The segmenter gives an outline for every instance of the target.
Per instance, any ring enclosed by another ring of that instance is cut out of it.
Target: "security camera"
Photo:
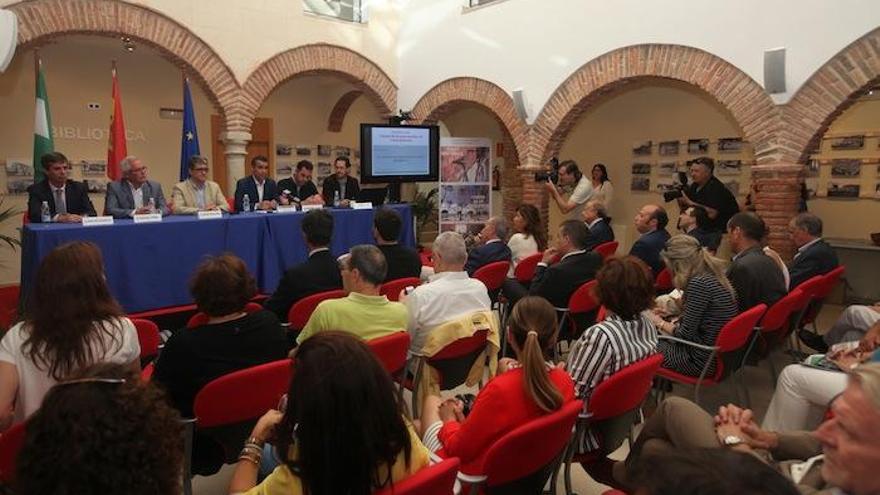
[[[14,54],[17,42],[17,17],[12,11],[0,9],[0,73],[5,71],[11,62]]]

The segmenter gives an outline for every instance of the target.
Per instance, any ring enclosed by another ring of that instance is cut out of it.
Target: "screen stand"
[[[388,203],[392,204],[396,204],[400,203],[401,199],[401,185],[398,181],[394,183],[389,183],[387,187],[388,193]]]

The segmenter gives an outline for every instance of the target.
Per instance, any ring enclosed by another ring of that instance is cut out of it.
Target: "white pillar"
[[[227,178],[226,191],[234,191],[237,179],[245,176],[245,163],[247,155],[247,146],[253,137],[250,133],[242,131],[229,131],[221,134],[221,139],[225,146],[225,150],[227,173]]]

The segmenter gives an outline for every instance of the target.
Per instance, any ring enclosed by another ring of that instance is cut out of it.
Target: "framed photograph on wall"
[[[7,159],[5,163],[6,176],[23,177],[34,177],[34,169],[29,160],[21,159]]]
[[[652,155],[653,141],[649,140],[633,143],[632,151],[633,155],[639,156]]]
[[[666,162],[660,162],[658,166],[658,174],[664,176],[672,176],[677,169],[677,162],[671,161]]]
[[[293,163],[287,162],[278,161],[276,164],[276,177],[281,178],[286,178],[292,176],[293,172]]]
[[[828,182],[827,191],[827,198],[850,199],[858,199],[860,192],[860,184],[856,183],[850,183],[834,181]]]
[[[831,139],[831,149],[836,151],[839,150],[859,150],[864,148],[865,135],[852,135],[850,136],[845,136]]]
[[[307,145],[296,145],[295,150],[296,148],[296,155],[299,156],[311,156],[312,152],[311,146]]]
[[[858,159],[832,159],[831,176],[837,178],[851,178],[860,176],[862,160]]]
[[[633,177],[631,183],[631,191],[638,192],[646,192],[650,191],[650,179],[647,177]]]
[[[332,147],[333,146],[324,144],[322,145],[318,145],[317,148],[317,155],[320,156],[331,156],[332,154]]]
[[[718,160],[716,163],[716,173],[719,175],[740,175],[742,168],[742,160]]]
[[[80,163],[82,170],[83,176],[106,176],[106,168],[107,170],[106,160],[81,160]]]
[[[660,194],[671,191],[675,189],[675,184],[669,181],[658,181],[655,187],[656,192]]]
[[[106,193],[107,189],[108,180],[100,178],[89,178],[84,181],[87,187],[89,193]]]
[[[293,151],[293,146],[288,144],[276,144],[276,156],[288,156],[292,155]]]
[[[688,139],[688,154],[704,154],[708,153],[709,145],[709,139],[705,138],[701,138],[697,139]]]
[[[631,171],[632,175],[650,175],[651,171],[651,163],[637,162],[632,164]]]
[[[743,145],[743,140],[740,138],[720,138],[718,141],[718,153],[738,153],[742,151]]]
[[[658,151],[659,155],[666,156],[674,156],[679,154],[680,142],[676,140],[677,141],[663,141],[659,143],[658,147]]]
[[[14,195],[20,195],[27,194],[27,190],[33,183],[33,178],[26,178],[19,176],[11,176],[7,178],[6,184],[7,194]]]

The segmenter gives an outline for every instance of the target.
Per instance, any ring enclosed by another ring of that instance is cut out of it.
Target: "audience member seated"
[[[880,461],[880,410],[880,362],[860,366],[852,370],[845,390],[831,405],[832,416],[814,432],[774,432],[762,429],[755,424],[753,411],[730,405],[721,408],[715,419],[694,403],[678,397],[668,398],[646,422],[625,463],[615,464],[615,478],[627,485],[634,473],[633,467],[645,456],[664,458],[681,449],[701,448],[728,449],[754,454],[796,484],[801,494],[828,494],[845,493],[864,495],[880,493],[880,478],[875,474]]]
[[[632,246],[629,254],[642,259],[652,270],[655,276],[662,270],[663,264],[660,258],[660,252],[670,237],[669,233],[665,230],[668,223],[668,216],[664,208],[658,205],[648,204],[641,208],[634,219],[635,227],[640,236]]]
[[[803,330],[798,334],[799,338],[810,347],[820,352],[825,352],[831,346],[839,343],[860,340],[864,337],[867,330],[880,321],[880,301],[871,306],[861,305],[849,305],[841,314],[830,330],[823,335],[819,336],[811,332]]]
[[[323,184],[322,195],[326,206],[337,206],[334,201],[338,192],[339,206],[347,207],[352,200],[356,200],[360,190],[359,184],[356,178],[350,176],[351,167],[351,163],[348,157],[344,156],[338,156],[334,162],[334,175],[325,179]]]
[[[678,223],[678,227],[682,232],[695,238],[700,242],[701,246],[706,247],[711,253],[715,254],[720,244],[723,232],[714,230],[707,230],[710,220],[706,211],[702,206],[690,206],[680,212]]]
[[[765,254],[760,243],[766,234],[766,227],[762,219],[753,213],[742,212],[734,215],[728,223],[729,240],[734,256],[727,270],[727,276],[736,292],[739,309],[742,312],[762,303],[771,306],[787,294],[783,273],[774,260]]]
[[[667,321],[657,312],[649,313],[656,327],[661,331],[672,336],[706,346],[713,346],[720,329],[738,313],[735,291],[724,274],[721,261],[711,256],[693,237],[681,234],[671,237],[661,255],[672,276],[674,286],[683,291],[683,307],[678,321]],[[691,376],[699,376],[711,352],[666,340],[659,340],[658,349],[664,356],[663,366]],[[708,376],[712,375],[716,369],[714,361],[709,365]]]
[[[188,159],[189,173],[189,179],[178,183],[174,186],[172,198],[172,209],[174,214],[187,215],[196,214],[200,211],[215,210],[229,211],[228,202],[217,183],[207,179],[209,170],[207,157],[195,155]]]
[[[479,311],[491,309],[491,304],[486,287],[481,281],[470,278],[464,270],[464,264],[467,257],[464,240],[460,234],[453,232],[445,232],[438,235],[433,244],[434,272],[427,283],[417,287],[408,295],[402,294],[400,300],[407,308],[409,316],[408,330],[411,337],[410,353],[420,354],[430,332],[436,327],[464,315]]]
[[[611,224],[611,219],[608,215],[605,205],[602,201],[596,200],[590,200],[586,204],[582,213],[582,217],[589,230],[590,238],[586,246],[587,250],[592,250],[597,246],[604,243],[613,241],[615,239]]]
[[[371,351],[361,340],[343,332],[328,331],[317,335],[305,342],[291,354],[293,370],[285,410],[270,410],[259,420],[241,453],[228,492],[253,495],[347,494],[369,493],[387,485],[397,483],[429,465],[429,453],[418,437],[413,426],[404,416],[404,406],[399,401],[391,377]],[[266,479],[257,485],[258,471],[266,442],[273,446],[273,453],[279,464]]]
[[[275,181],[268,177],[269,173],[268,159],[264,156],[258,155],[251,159],[251,175],[238,180],[235,188],[234,199],[235,211],[240,212],[244,211],[243,204],[243,198],[247,194],[249,203],[248,211],[259,210],[269,211],[277,207],[278,188]]]
[[[533,204],[521,204],[517,209],[512,221],[512,225],[515,232],[509,239],[507,244],[511,254],[511,266],[507,276],[512,279],[517,264],[525,258],[547,248],[547,241],[539,211]]]
[[[531,420],[557,410],[564,404],[574,399],[574,386],[567,372],[561,367],[555,367],[548,363],[550,354],[555,345],[557,332],[556,314],[552,306],[540,297],[525,297],[514,306],[507,324],[508,339],[517,357],[517,361],[503,360],[499,367],[500,373],[482,388],[474,401],[469,414],[465,415],[462,401],[454,398],[443,400],[438,395],[425,395],[422,418],[423,438],[426,447],[442,457],[459,457],[461,461],[461,472],[469,474],[482,474],[485,455],[491,445],[506,433]]]
[[[869,360],[880,360],[880,321],[866,333],[855,349],[832,352],[825,356],[837,369],[822,369],[796,364],[786,366],[781,373],[763,422],[763,429],[779,431],[788,430],[804,430],[816,428],[823,418],[832,399],[842,392],[846,386],[846,374],[840,371],[847,371],[853,366]]]
[[[480,244],[469,252],[467,261],[465,265],[465,270],[471,277],[480,268],[493,262],[506,261],[510,262],[512,257],[512,252],[506,243],[509,235],[510,225],[504,218],[498,216],[489,218],[484,227],[478,235]]]
[[[42,206],[44,202],[48,204],[51,221],[62,223],[80,223],[83,216],[95,216],[96,212],[89,198],[86,184],[68,179],[69,162],[65,155],[59,152],[51,152],[41,156],[41,165],[46,176],[43,180],[28,187],[28,218],[30,222],[37,223],[42,221]]]
[[[0,341],[0,430],[6,430],[13,421],[22,422],[39,408],[45,395],[55,383],[92,364],[103,362],[118,363],[139,371],[140,350],[136,329],[111,295],[105,278],[101,254],[96,244],[78,241],[56,247],[41,261],[34,280],[31,296],[26,302],[23,321],[10,328]]]
[[[301,160],[296,164],[295,171],[291,177],[283,179],[278,182],[278,187],[279,195],[278,200],[281,205],[300,205],[304,204],[308,205],[323,204],[323,198],[318,192],[317,188],[312,180],[314,166],[309,160]]]
[[[373,236],[379,249],[385,257],[388,268],[385,281],[411,277],[420,278],[422,267],[421,258],[415,249],[398,244],[403,224],[401,216],[395,210],[388,208],[380,208],[375,211],[373,225]]]
[[[166,404],[164,394],[154,386],[142,383],[130,367],[103,364],[87,368],[56,384],[45,397],[43,405],[28,421],[24,443],[18,456],[14,487],[15,493],[40,494],[56,494],[121,493],[133,495],[180,494],[183,461],[182,430],[179,414]]]
[[[317,333],[330,330],[338,330],[350,332],[366,340],[405,330],[408,323],[408,315],[406,307],[402,303],[389,301],[386,296],[380,294],[380,289],[387,272],[387,265],[383,254],[376,246],[368,245],[353,246],[349,254],[339,259],[339,266],[343,283],[343,288],[348,294],[346,298],[323,301],[315,309],[304,328],[297,338],[297,343],[300,344]]]
[[[121,219],[130,218],[137,214],[159,213],[166,215],[169,211],[163,192],[161,183],[147,179],[147,166],[138,158],[134,156],[127,156],[120,163],[122,179],[108,183],[105,199],[105,214]]]
[[[800,213],[789,222],[789,232],[797,250],[792,261],[788,264],[789,290],[793,289],[802,283],[817,275],[822,275],[829,272],[838,266],[838,259],[833,249],[822,238],[823,223],[819,217],[810,213]],[[779,259],[779,255],[769,249],[767,254]]]
[[[304,240],[309,252],[307,261],[287,269],[275,291],[264,303],[264,307],[274,313],[280,321],[287,321],[289,311],[293,304],[305,297],[317,293],[342,288],[342,280],[337,261],[331,254],[329,248],[333,232],[334,224],[333,216],[325,210],[310,210],[303,218],[301,225]]]
[[[634,257],[629,256],[621,258],[615,257],[607,259],[596,276],[597,285],[594,297],[607,309],[606,319],[588,328],[572,346],[566,366],[575,384],[577,397],[584,401],[586,411],[593,390],[604,380],[623,368],[656,352],[657,332],[652,322],[642,313],[653,305],[654,283],[650,270],[642,261]],[[577,450],[581,453],[596,451],[600,445],[596,431],[586,430],[584,435],[578,439]],[[613,440],[605,437],[605,447]]]

